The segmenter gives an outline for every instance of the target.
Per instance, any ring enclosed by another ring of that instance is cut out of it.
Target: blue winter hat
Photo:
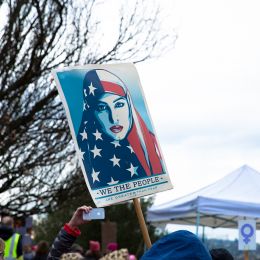
[[[168,260],[172,259],[177,260],[212,260],[212,259],[208,251],[200,240],[192,233],[188,231],[184,230],[179,230],[163,237],[156,242],[143,256],[140,260],[153,260],[157,259],[164,260]]]

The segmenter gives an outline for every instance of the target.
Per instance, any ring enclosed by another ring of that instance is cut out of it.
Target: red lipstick
[[[122,131],[123,127],[124,126],[119,125],[115,125],[111,127],[110,130],[114,133],[118,133]]]

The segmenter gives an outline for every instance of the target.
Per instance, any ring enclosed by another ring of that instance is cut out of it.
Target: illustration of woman
[[[83,111],[81,123],[77,138],[82,159],[86,170],[89,183],[92,189],[106,187],[110,185],[118,184],[158,174],[164,173],[161,158],[154,134],[150,132],[141,116],[135,108],[133,104],[129,93],[123,81],[116,75],[104,69],[93,69],[86,73],[83,83]]]

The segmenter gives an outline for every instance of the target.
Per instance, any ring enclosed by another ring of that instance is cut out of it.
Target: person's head
[[[99,252],[100,250],[100,243],[97,241],[90,240],[89,243],[89,249],[93,252]]]
[[[36,254],[39,255],[43,255],[48,253],[49,251],[49,244],[48,242],[43,240],[44,241],[40,241],[37,245]]]
[[[103,133],[114,140],[119,141],[125,138],[131,128],[132,124],[132,112],[131,112],[129,96],[127,92],[126,88],[122,80],[115,75],[108,71],[101,69],[92,70],[87,73],[85,77],[83,85],[84,107],[83,112],[88,109],[88,110],[93,112],[97,126]]]
[[[33,231],[32,227],[28,227],[27,229],[26,227],[26,233],[30,235],[32,235]]]
[[[129,253],[127,248],[123,248],[119,250],[116,250],[105,255],[104,257],[100,258],[100,260],[109,260],[113,259],[122,260],[129,260]]]
[[[107,244],[107,252],[112,252],[118,249],[118,244],[114,242],[111,242]]]
[[[85,254],[87,257],[91,256],[89,257],[94,257],[99,259],[101,257],[101,253],[100,248],[101,250],[100,245],[101,244],[97,241],[90,240],[89,243],[89,250],[87,250]]]
[[[129,256],[129,260],[137,260],[135,255],[131,254]]]
[[[210,254],[213,260],[234,260],[233,256],[231,254],[227,249],[223,248],[215,248],[210,250]]]
[[[2,224],[9,227],[13,227],[14,225],[14,219],[10,216],[4,216],[2,219]]]
[[[0,260],[3,260],[4,258],[4,254],[5,244],[4,240],[0,238]]]
[[[75,252],[69,252],[71,253],[66,253],[62,255],[60,259],[63,260],[81,260],[85,258],[79,253]]]
[[[204,246],[202,242],[199,240],[197,236],[190,232],[185,230],[179,230],[163,237],[153,244],[153,246],[142,256],[141,260],[153,260],[157,259],[166,260],[170,259],[181,260],[185,260],[189,259],[196,260],[210,260],[212,259],[208,251]]]
[[[126,259],[127,260],[129,256],[129,252],[127,248],[123,248],[118,251],[121,252],[122,256],[122,259]]]
[[[84,253],[84,251],[83,247],[78,244],[74,243],[71,248],[70,251],[72,252],[76,252],[81,254],[82,256]]]

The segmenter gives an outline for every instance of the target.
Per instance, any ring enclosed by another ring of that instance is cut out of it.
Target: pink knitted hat
[[[98,241],[94,241],[90,240],[89,243],[89,247],[91,251],[99,251],[100,249],[100,243]]]
[[[118,249],[118,244],[114,242],[110,242],[112,243],[108,243],[107,248],[109,250],[112,252]]]

